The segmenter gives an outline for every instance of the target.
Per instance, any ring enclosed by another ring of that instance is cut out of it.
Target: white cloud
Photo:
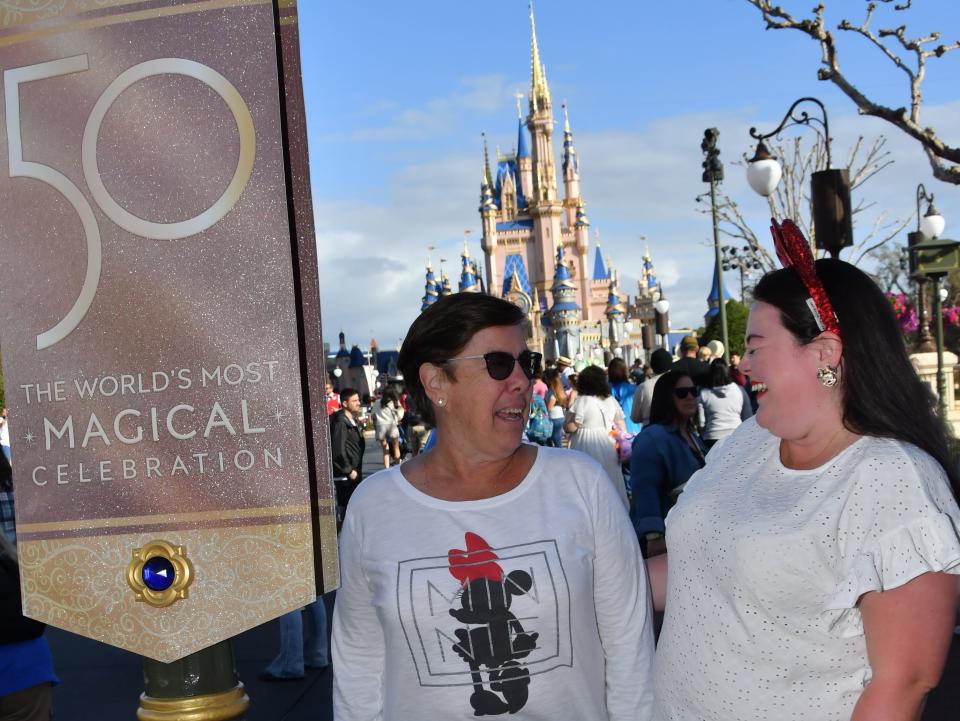
[[[432,99],[417,107],[402,107],[390,101],[381,102],[376,105],[387,117],[387,124],[354,129],[348,133],[332,134],[319,139],[324,142],[421,142],[434,139],[440,134],[447,134],[456,129],[463,115],[487,114],[501,111],[513,92],[514,84],[508,82],[502,74],[463,77],[460,81],[461,88],[447,96]]]
[[[772,127],[778,122],[758,120],[753,110],[669,117],[639,128],[574,135],[581,161],[582,189],[593,228],[601,231],[603,251],[624,274],[624,291],[635,292],[643,248],[638,236],[646,235],[658,274],[671,304],[673,327],[702,325],[713,269],[711,217],[699,213],[694,198],[709,188],[702,180],[700,141],[705,127],[718,127],[726,174],[723,190],[736,200],[762,239],[767,238],[767,205],[747,187],[743,169],[730,163],[752,149],[748,131],[751,126]],[[319,198],[316,205],[323,313],[329,339],[342,327],[351,342],[365,343],[370,330],[388,348],[419,313],[426,247],[432,244],[435,270],[441,257],[448,259],[444,267],[456,287],[464,229],[471,228],[470,252],[479,257],[479,152],[470,152],[472,141],[466,137],[463,153],[419,157],[389,177],[383,195],[342,202]],[[894,165],[868,182],[858,193],[893,217],[905,218],[914,212],[914,193],[918,182],[937,194],[937,206],[947,219],[949,237],[960,224],[960,194],[956,187],[934,181],[919,145],[885,122],[831,109],[831,128],[838,163],[859,134],[886,136]],[[496,75],[465,83],[466,91],[437,102],[426,115],[454,114],[471,105],[474,113],[502,109],[511,87]],[[925,109],[925,118],[947,139],[960,137],[960,103]],[[414,112],[396,127],[411,131],[408,140],[416,140],[418,117]],[[731,274],[725,278],[728,291],[739,296],[738,280]]]

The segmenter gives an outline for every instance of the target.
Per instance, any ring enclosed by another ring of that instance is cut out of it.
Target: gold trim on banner
[[[29,40],[33,40],[64,33],[138,21],[200,12],[230,7],[253,6],[271,4],[272,0],[206,0],[208,1],[146,10],[130,11],[88,19],[0,38],[0,47],[12,45]]]
[[[226,692],[191,697],[162,699],[150,697],[143,692],[140,697],[139,707],[136,714],[139,721],[225,721],[239,717],[249,708],[250,701],[241,682],[236,687]]]
[[[189,549],[194,575],[189,601],[158,609],[136,601],[124,575],[132,548],[143,547],[158,537],[158,532],[95,536],[68,539],[22,540],[17,545],[23,583],[23,607],[26,616],[165,663],[171,662],[312,602],[316,596],[311,523],[304,522],[273,525],[251,525],[164,532],[167,541]]]
[[[24,534],[82,529],[91,529],[145,525],[161,525],[197,521],[214,521],[258,517],[301,515],[310,513],[310,505],[299,505],[235,509],[137,516],[113,518],[89,519],[55,522],[18,523],[18,531]],[[320,506],[332,505],[332,499],[320,499]]]
[[[150,0],[1,0],[0,5],[0,29],[13,27],[43,20],[47,20],[71,14],[81,14],[113,7],[141,4]]]
[[[314,521],[318,523],[320,541],[321,565],[323,577],[323,591],[327,593],[339,587],[340,583],[338,555],[338,541],[335,514],[322,514]],[[321,503],[326,500],[321,498]]]

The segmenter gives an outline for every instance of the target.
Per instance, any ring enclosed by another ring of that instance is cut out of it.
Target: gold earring
[[[828,365],[817,370],[817,377],[818,379],[824,387],[831,388],[836,385],[838,380],[837,369]]]

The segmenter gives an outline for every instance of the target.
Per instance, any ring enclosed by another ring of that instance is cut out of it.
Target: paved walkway
[[[143,688],[140,657],[51,627],[47,632],[61,684],[54,691],[55,721],[134,721],[139,696]],[[246,717],[247,721],[331,721],[331,673],[308,670],[306,678],[297,682],[269,683],[258,681],[257,676],[277,652],[279,635],[278,622],[272,621],[234,638],[234,649],[237,669],[251,699],[251,706]],[[960,707],[960,638],[955,638],[943,680],[930,699],[922,721],[956,721]],[[365,472],[369,473],[382,468],[382,455],[372,439],[368,439],[364,463]]]

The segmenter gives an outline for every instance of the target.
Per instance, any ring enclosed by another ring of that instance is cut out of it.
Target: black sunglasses
[[[695,387],[677,387],[673,389],[674,395],[679,399],[685,399],[689,396],[696,397],[699,392],[699,388]]]
[[[503,380],[509,377],[513,371],[514,364],[518,363],[523,373],[528,379],[532,379],[541,369],[542,354],[533,351],[525,350],[516,357],[505,351],[495,351],[480,355],[463,356],[450,359],[446,362],[469,359],[484,359],[489,377],[495,380]]]

